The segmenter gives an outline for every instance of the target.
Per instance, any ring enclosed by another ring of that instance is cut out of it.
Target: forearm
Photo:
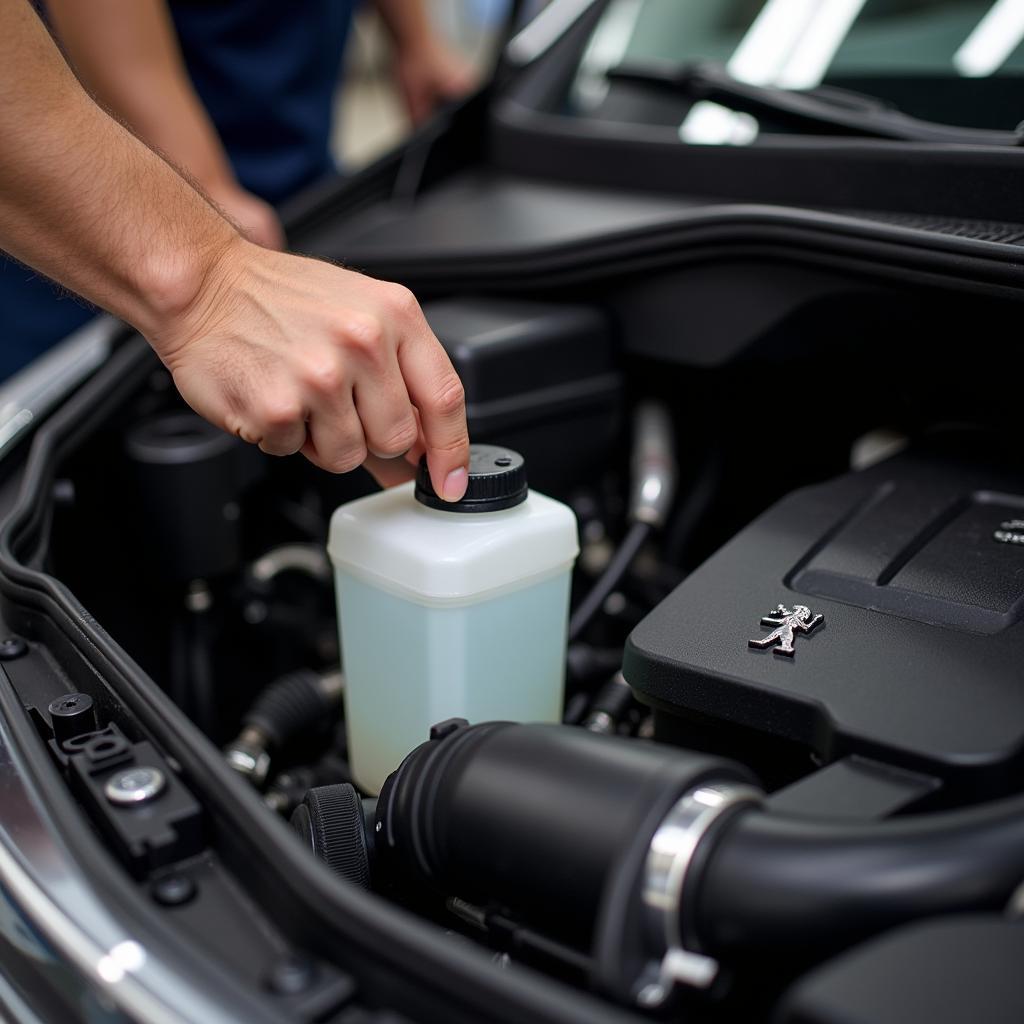
[[[209,191],[234,180],[230,165],[215,130],[188,77],[165,0],[48,0],[46,9],[62,45],[81,81],[100,103],[131,127],[147,143],[182,167]]]
[[[368,461],[368,454],[387,458],[425,449],[436,493],[457,501],[466,489],[469,451],[462,386],[410,291],[323,263],[265,249],[244,240],[218,212],[163,160],[100,109],[82,89],[26,0],[0,0],[0,247],[137,327],[159,353],[185,400],[209,421],[275,455],[301,452],[318,466],[340,473]]]
[[[375,4],[394,42],[395,53],[394,72],[413,126],[422,123],[443,103],[460,98],[473,88],[474,75],[468,63],[446,44],[434,31],[422,0],[375,0]]]
[[[415,48],[433,39],[433,30],[424,3],[420,0],[374,0],[375,5],[388,31],[398,48]]]
[[[40,21],[25,0],[0,0],[0,247],[139,328],[150,337],[159,333],[159,326],[189,304],[211,268],[238,234],[179,174],[98,107],[79,86]]]

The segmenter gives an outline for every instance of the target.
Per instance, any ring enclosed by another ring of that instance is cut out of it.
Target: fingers
[[[434,489],[444,500],[457,501],[464,495],[468,479],[469,448],[463,387],[445,352],[432,333],[413,294],[403,287],[373,280],[327,264],[277,253],[244,243],[243,260],[212,306],[202,306],[166,344],[165,358],[183,395],[200,413],[271,455],[285,456],[300,451],[320,468],[337,473],[352,470],[372,455],[386,458],[425,452]],[[388,481],[410,475],[403,465],[386,472],[376,461],[369,467]]]
[[[251,436],[246,436],[245,427],[236,431],[243,439],[257,444],[260,449],[267,454],[277,456],[287,456],[300,451],[306,439],[305,411],[298,401],[264,399],[263,403],[255,404],[250,414],[248,431]]]
[[[323,408],[315,412],[307,426],[308,438],[301,450],[305,457],[321,468],[332,473],[347,473],[364,464],[368,454],[362,426],[351,401],[340,402],[332,409]]]
[[[394,349],[388,348],[380,351],[374,365],[361,375],[354,389],[355,406],[364,430],[368,452],[387,460],[402,455],[415,445],[419,437],[419,429]]]
[[[422,436],[433,486],[436,493],[446,501],[459,501],[465,493],[468,482],[469,444],[463,386],[447,355],[423,320],[421,330],[400,344],[398,359],[409,394],[419,413]]]
[[[310,405],[309,421],[304,426],[308,436],[302,448],[303,454],[316,465],[332,473],[346,473],[362,465],[367,455],[367,447],[363,426],[355,407],[353,396],[353,386],[338,354],[328,352],[319,357],[319,361],[307,365],[303,378]]]
[[[415,478],[416,474],[415,465],[405,458],[398,458],[384,459],[370,454],[362,465],[374,478],[381,487],[388,488],[407,482]]]

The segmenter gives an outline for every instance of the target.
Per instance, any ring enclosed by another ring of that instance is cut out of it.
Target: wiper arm
[[[919,119],[903,113],[879,99],[852,91],[827,87],[799,91],[745,83],[733,78],[722,65],[711,63],[679,64],[652,62],[627,62],[606,71],[609,81],[635,84],[670,91],[693,99],[715,102],[734,110],[813,132],[910,141],[1009,146],[1024,144],[1024,130],[1004,131],[954,126]]]

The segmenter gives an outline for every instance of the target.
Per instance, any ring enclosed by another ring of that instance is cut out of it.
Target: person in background
[[[342,67],[342,58],[357,0],[305,0],[298,6],[275,0],[45,0],[45,16],[82,83],[102,106],[191,179],[251,240],[268,247],[283,248],[285,237],[273,206],[336,171],[330,149],[334,99]],[[434,33],[423,0],[372,0],[393,42],[395,76],[413,126],[428,118],[438,104],[465,94],[474,84],[469,66]],[[5,378],[90,318],[93,312],[10,260],[0,262],[0,309],[4,309],[0,354],[0,379]]]
[[[430,329],[414,296],[406,289],[320,261],[279,252],[250,241],[180,173],[103,110],[82,90],[28,0],[0,0],[0,249],[131,324],[144,336],[168,369],[185,402],[212,423],[273,456],[300,453],[323,470],[342,473],[363,465],[385,485],[412,477],[416,453],[425,452],[433,486],[445,500],[460,500],[468,483],[469,446],[463,388],[449,358]]]

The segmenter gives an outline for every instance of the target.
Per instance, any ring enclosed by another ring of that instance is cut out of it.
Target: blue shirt
[[[242,186],[275,204],[335,170],[330,150],[333,98],[339,80],[343,52],[357,0],[300,0],[296,4],[278,0],[172,0],[170,6],[189,74],[220,135]]]
[[[172,0],[169,4],[189,74],[221,137],[241,185],[275,204],[335,170],[330,151],[333,97],[338,84],[344,48],[357,0],[184,0]],[[35,273],[0,256],[0,380],[10,375],[88,320],[94,312]]]

